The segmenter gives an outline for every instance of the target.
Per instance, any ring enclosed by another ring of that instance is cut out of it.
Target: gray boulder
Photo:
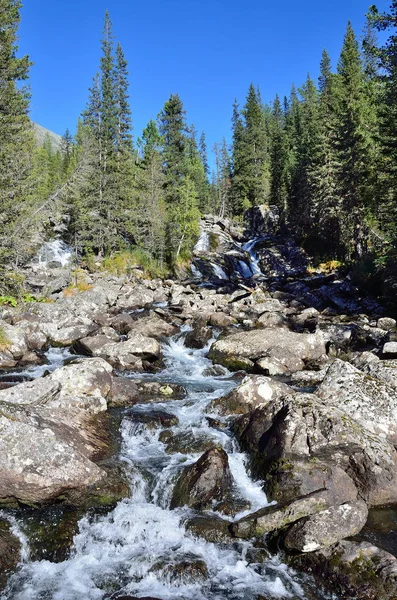
[[[221,449],[208,449],[196,463],[185,468],[177,480],[174,489],[171,501],[171,508],[186,505],[196,509],[201,509],[210,508],[213,501],[220,501],[226,498],[232,479],[229,467],[227,454]]]
[[[339,407],[368,430],[376,434],[391,436],[397,434],[397,397],[394,388],[376,378],[357,369],[349,363],[336,359],[330,366],[324,379],[316,392],[317,396],[326,402]]]
[[[322,548],[331,546],[344,538],[351,537],[358,534],[364,526],[367,520],[368,514],[368,509],[366,505],[361,499],[354,503],[346,503],[336,507],[332,506],[320,512],[305,519],[300,520],[289,529],[284,539],[284,545],[289,550],[304,552],[312,552]]]
[[[267,329],[243,332],[239,332],[225,337],[221,336],[211,347],[209,357],[216,362],[222,364],[227,367],[232,368],[237,363],[248,360],[254,363],[266,356],[271,348],[274,347],[293,353],[295,357],[305,362],[316,363],[323,361],[326,353],[325,344],[321,334],[303,334],[297,333],[284,329]]]

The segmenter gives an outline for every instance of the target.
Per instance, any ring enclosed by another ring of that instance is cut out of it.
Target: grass
[[[104,259],[101,265],[101,270],[118,275],[131,274],[133,270],[138,268],[142,270],[147,278],[162,278],[168,276],[168,268],[164,263],[154,258],[144,251],[140,249],[134,249],[129,251],[117,252]]]

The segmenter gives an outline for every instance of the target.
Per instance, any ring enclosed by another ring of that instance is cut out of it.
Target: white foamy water
[[[215,398],[224,395],[236,385],[229,375],[209,377],[204,372],[213,365],[206,357],[208,347],[202,350],[191,350],[185,347],[183,336],[175,336],[164,346],[165,368],[160,374],[143,374],[148,379],[181,384],[189,391],[184,399],[137,405],[127,411],[121,425],[122,442],[121,457],[130,481],[131,498],[118,503],[114,510],[105,516],[82,518],[69,560],[59,563],[45,561],[30,562],[27,548],[19,572],[12,576],[1,600],[104,600],[127,594],[160,598],[164,600],[256,600],[259,594],[268,598],[283,598],[304,599],[305,595],[295,576],[276,557],[263,563],[253,563],[246,557],[251,543],[238,541],[230,545],[212,544],[194,536],[185,529],[186,520],[197,513],[185,507],[174,510],[169,509],[175,479],[184,467],[196,461],[202,453],[166,452],[166,445],[159,440],[160,429],[151,429],[130,419],[128,414],[163,410],[177,416],[180,422],[170,429],[174,435],[187,434],[193,440],[202,435],[227,451],[234,482],[234,490],[241,499],[249,502],[252,511],[267,505],[266,496],[259,483],[252,481],[247,471],[246,460],[227,431],[211,428],[206,417],[208,404]],[[185,574],[173,575],[171,565],[196,562],[205,563],[208,574],[203,577],[192,577]],[[142,379],[142,374],[130,375]]]
[[[195,255],[196,254],[205,253],[209,251],[210,245],[210,240],[209,233],[205,231],[203,231],[200,235],[198,240],[195,246],[193,251]]]
[[[242,246],[243,250],[249,253],[250,257],[250,268],[253,274],[261,274],[261,270],[259,266],[259,258],[253,249],[260,239],[257,238],[252,239]]]
[[[49,241],[43,244],[39,250],[33,262],[37,264],[42,269],[47,269],[52,263],[57,266],[66,267],[70,262],[72,255],[72,249],[66,243],[59,239]]]
[[[213,270],[214,276],[218,278],[219,279],[228,279],[228,275],[226,273],[223,268],[216,264],[211,262],[210,264]]]

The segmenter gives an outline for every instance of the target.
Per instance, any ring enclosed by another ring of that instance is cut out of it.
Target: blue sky
[[[31,71],[30,83],[32,91],[31,115],[33,120],[62,135],[67,127],[73,131],[78,117],[85,106],[88,88],[98,67],[100,54],[100,38],[105,10],[109,8],[116,38],[121,42],[129,64],[130,78],[130,96],[134,122],[134,136],[138,136],[150,118],[154,119],[171,93],[178,93],[184,103],[189,122],[193,122],[198,130],[205,130],[209,147],[224,136],[229,140],[232,105],[235,96],[242,105],[251,81],[260,86],[264,101],[271,101],[277,92],[281,95],[288,94],[292,83],[300,86],[309,71],[312,77],[317,77],[322,50],[327,47],[336,66],[347,21],[351,20],[357,34],[361,35],[365,14],[372,0],[286,0],[279,2],[264,0],[112,0],[25,0],[20,31],[20,52],[28,53],[35,64]],[[377,3],[379,10],[385,10],[390,2],[383,0]]]

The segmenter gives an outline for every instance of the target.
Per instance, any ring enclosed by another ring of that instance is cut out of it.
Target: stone
[[[221,449],[208,449],[200,458],[197,462],[185,468],[177,479],[174,489],[171,501],[171,509],[185,505],[198,510],[209,508],[214,500],[220,501],[224,499],[228,492],[232,479],[229,467],[227,454]]]
[[[233,389],[227,396],[218,398],[212,401],[209,407],[210,410],[215,409],[220,415],[244,414],[261,405],[266,404],[277,398],[293,393],[293,390],[285,384],[273,380],[268,377],[256,375],[251,375],[244,378],[240,385]]]
[[[97,329],[97,324],[91,323],[87,325],[78,325],[57,329],[53,331],[49,331],[48,334],[49,341],[52,346],[66,347],[71,345],[81,339],[86,337],[91,334]]]
[[[97,358],[80,360],[56,370],[47,377],[25,382],[11,388],[0,391],[0,405],[15,405],[27,407],[45,407],[53,409],[59,408],[64,409],[76,408],[82,410],[86,410],[93,414],[106,411],[107,407],[106,398],[110,391],[112,367],[105,361]]]
[[[396,329],[397,323],[395,319],[388,317],[384,317],[377,320],[377,327],[384,330],[388,331],[392,331]]]
[[[358,534],[365,525],[368,515],[368,508],[363,500],[359,500],[353,504],[346,503],[336,507],[332,506],[318,513],[296,523],[289,529],[284,539],[284,545],[289,550],[303,552],[312,552],[319,549],[330,546],[345,538],[351,537]]]
[[[192,454],[205,452],[207,450],[215,447],[216,443],[214,439],[203,433],[190,431],[177,433],[175,434],[167,429],[159,434],[159,441],[163,442],[166,446],[165,451],[168,454],[180,453],[183,454]]]
[[[109,325],[119,333],[125,335],[123,334],[127,334],[130,329],[134,324],[134,320],[129,313],[123,312],[113,317],[109,322]]]
[[[0,348],[0,351],[5,352],[12,355],[13,359],[18,360],[22,358],[22,356],[28,352],[28,347],[25,330],[21,326],[21,324],[11,325],[4,321],[0,321],[0,328],[6,341]]]
[[[129,339],[123,342],[106,344],[100,352],[100,356],[119,369],[142,370],[142,360],[154,361],[159,359],[161,355],[161,348],[156,339],[146,337],[139,333],[131,333]]]
[[[360,423],[367,429],[376,434],[381,434],[389,436],[397,434],[397,397],[394,389],[376,378],[362,372],[347,362],[337,359],[331,364],[323,381],[317,390],[316,395],[325,401],[344,410],[348,415]]]
[[[209,322],[213,327],[222,328],[226,328],[231,326],[237,324],[237,321],[231,316],[221,312],[219,312],[210,314]]]
[[[359,600],[395,600],[397,584],[397,559],[391,554],[367,542],[357,542],[344,540],[330,547],[325,548],[316,552],[301,554],[289,560],[295,568],[303,569],[316,579],[321,585],[325,584],[328,591],[344,599]]]
[[[397,342],[388,342],[384,344],[382,351],[382,356],[386,358],[397,358]]]
[[[397,454],[394,446],[383,437],[378,436],[354,419],[349,414],[312,394],[297,394],[293,396],[281,398],[238,418],[233,427],[242,448],[250,454],[252,466],[255,473],[266,480],[268,493],[272,486],[272,482],[277,484],[270,495],[279,501],[300,495],[302,484],[307,490],[309,485],[322,485],[324,466],[333,467],[336,463],[352,479],[361,496],[370,507],[397,502]],[[294,479],[297,461],[301,464],[307,463],[312,465],[311,469],[300,469],[301,479]]]
[[[260,316],[257,322],[257,326],[263,328],[288,328],[288,321],[285,315],[280,312],[266,312]]]
[[[186,530],[190,532],[194,536],[202,538],[211,543],[224,543],[229,544],[233,542],[233,538],[229,529],[230,521],[225,520],[217,516],[199,515],[188,520],[185,524]]]
[[[203,324],[203,322],[197,321],[193,325],[193,329],[186,334],[185,341],[185,346],[189,348],[200,349],[204,348],[212,337],[212,332],[211,328]]]
[[[20,541],[12,532],[10,524],[8,522],[1,519],[0,522],[0,591],[6,586],[8,576],[16,569],[21,557],[21,551],[22,547]]]
[[[162,384],[159,382],[152,382],[135,379],[130,379],[122,377],[113,377],[111,389],[107,398],[109,407],[115,407],[132,406],[137,403],[146,403],[155,400],[160,399],[164,401],[168,399],[182,398],[186,395],[186,391],[183,387],[176,384]]]
[[[169,323],[156,315],[152,315],[135,320],[127,327],[128,331],[128,336],[132,337],[139,333],[147,337],[158,339],[165,337],[170,337],[174,335],[179,331],[178,327]]]
[[[162,561],[153,565],[150,570],[151,572],[155,572],[168,581],[170,585],[179,586],[189,584],[195,584],[208,578],[208,571],[206,563],[202,560],[192,557],[192,560],[185,560],[178,563],[173,562],[169,563]]]
[[[236,333],[226,336],[220,336],[217,341],[212,344],[208,357],[216,362],[230,368],[230,360],[236,358],[241,361],[248,360],[254,362],[264,357],[272,347],[276,346],[281,350],[285,349],[294,354],[295,357],[305,362],[321,362],[324,358],[326,352],[324,340],[320,334],[303,334],[292,332],[288,330],[268,329]]]
[[[90,356],[95,356],[99,357],[106,353],[106,347],[110,345],[115,343],[115,340],[104,334],[100,334],[90,337],[86,337],[77,341],[73,346],[76,353],[85,355]]]
[[[273,346],[268,352],[266,356],[260,359],[256,363],[256,367],[266,375],[272,376],[281,375],[290,375],[293,373],[302,371],[305,367],[303,360],[299,359],[295,354],[287,349],[276,346]]]
[[[142,412],[131,413],[125,417],[130,421],[137,423],[141,423],[145,425],[150,429],[169,427],[172,427],[178,425],[179,421],[177,416],[163,411],[151,411],[146,413]]]

